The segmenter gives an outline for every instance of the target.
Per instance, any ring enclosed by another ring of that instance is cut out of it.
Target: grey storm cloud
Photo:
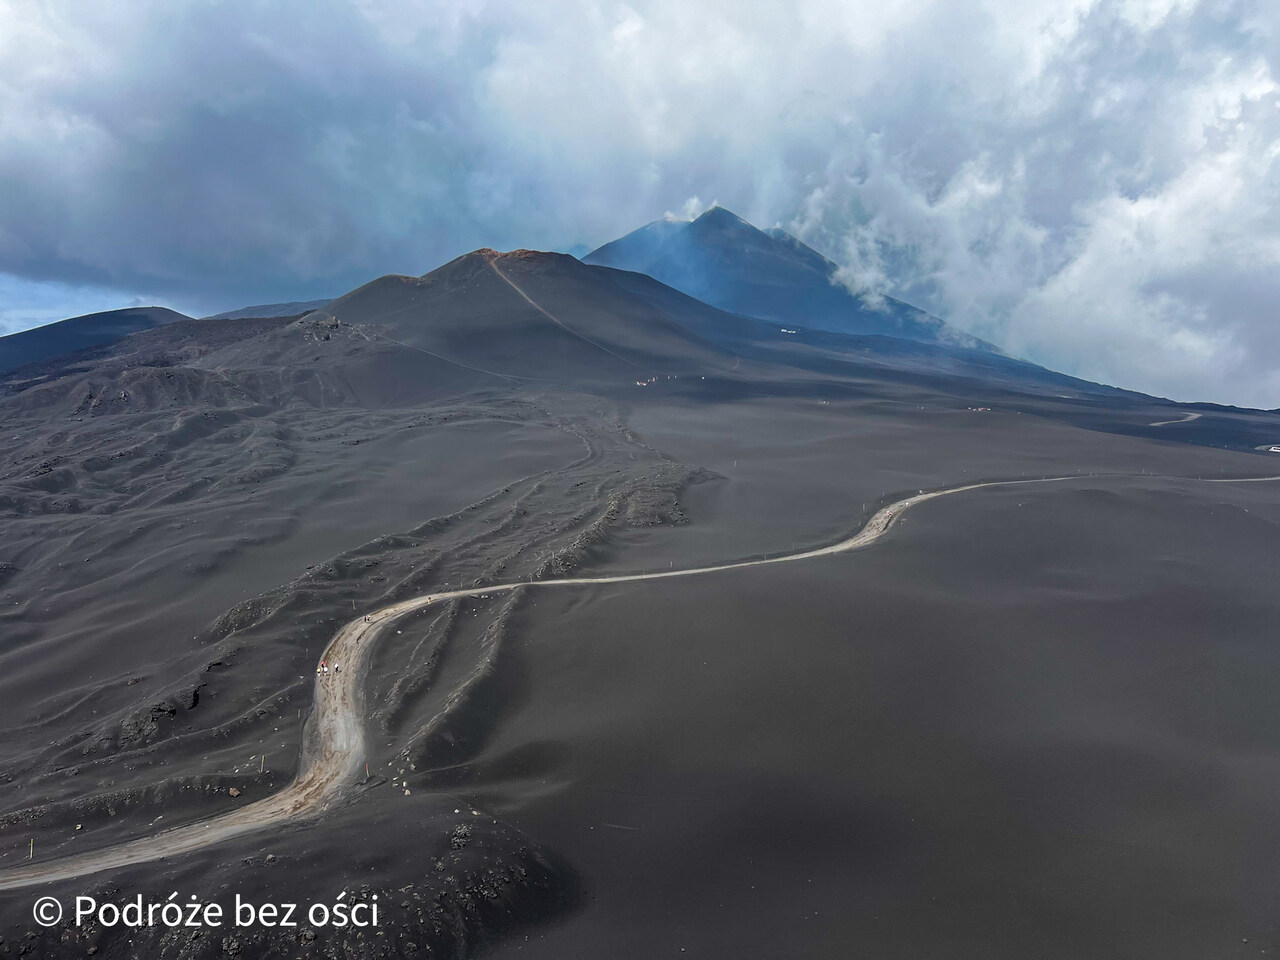
[[[1267,0],[1098,0],[693,2],[315,0],[305,3],[152,0],[0,0],[0,275],[11,325],[25,295],[45,304],[51,289],[155,298],[191,312],[336,293],[383,272],[421,273],[474,246],[563,248],[606,241],[667,211],[687,215],[716,200],[762,226],[781,224],[840,262],[842,281],[868,298],[893,293],[1027,358],[1082,376],[1174,397],[1280,407],[1280,208],[1280,15]]]

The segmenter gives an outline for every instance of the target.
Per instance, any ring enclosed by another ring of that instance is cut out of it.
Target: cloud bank
[[[386,271],[421,273],[475,246],[563,248],[600,243],[653,218],[715,199],[761,226],[780,224],[836,259],[852,289],[904,298],[1018,354],[1077,375],[1174,397],[1280,407],[1280,16],[1263,0],[1021,0],[1010,2],[795,0],[791,3],[679,2],[320,0],[310,3],[147,0],[0,0],[0,325],[48,319],[50,292],[68,290],[69,315],[103,291],[101,309],[151,299],[197,314],[262,301],[329,296]]]

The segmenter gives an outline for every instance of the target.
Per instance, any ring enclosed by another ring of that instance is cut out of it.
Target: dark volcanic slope
[[[713,207],[692,222],[657,221],[597,249],[583,259],[588,263],[645,273],[683,292],[724,310],[789,326],[802,326],[853,334],[876,334],[991,351],[995,348],[906,303],[886,297],[882,309],[871,309],[834,280],[837,266],[795,238],[778,229],[763,232],[722,207]]]
[[[142,307],[95,313],[65,320],[0,338],[0,371],[9,371],[28,364],[115,342],[131,334],[159,326],[191,319],[181,314],[163,307]]]
[[[733,362],[733,355],[698,337],[690,328],[570,256],[521,250],[506,254],[485,250],[467,254],[422,277],[384,276],[332,302],[324,312],[344,322],[375,326],[383,335],[458,365],[516,381],[575,383],[625,383],[658,375],[719,369]]]
[[[277,789],[295,773],[316,654],[342,616],[441,584],[527,578],[573,570],[616,528],[680,522],[680,492],[701,476],[631,436],[610,404],[577,393],[596,384],[616,391],[670,371],[715,371],[735,358],[571,258],[481,253],[421,279],[389,278],[356,291],[327,311],[296,320],[201,320],[146,331],[63,364],[23,368],[0,383],[0,626],[0,719],[8,731],[0,787],[0,865],[33,835],[48,857],[146,834],[162,813],[166,827],[205,817]],[[451,816],[457,801],[424,793],[388,808],[384,845],[361,830],[376,801],[347,813],[348,854],[401,863],[377,872],[380,885],[417,884],[424,906],[397,920],[396,937],[451,953],[520,916],[542,916],[572,895],[571,879],[516,830],[449,821],[429,830],[421,854],[449,862],[448,872],[423,876],[399,852],[407,823]],[[379,651],[371,763],[375,770],[439,755],[461,756],[485,728],[473,718],[458,729],[443,724],[486,675],[522,597],[456,604],[404,627],[405,642]],[[335,864],[312,853],[317,834],[303,830],[274,841],[275,856],[292,863],[299,890],[325,895]],[[502,894],[482,911],[471,902],[480,888]],[[222,850],[186,857],[185,864],[221,863]],[[186,956],[181,945],[151,955]]]
[[[0,944],[41,957],[263,958],[708,956],[1225,957],[1276,947],[1280,857],[1272,826],[1280,725],[1272,694],[1280,484],[1205,481],[1280,473],[1280,416],[1254,411],[1184,407],[1067,378],[996,355],[894,338],[797,330],[720,311],[646,277],[553,255],[476,251],[420,278],[383,277],[300,319],[188,320],[0,376],[0,875],[34,850],[33,865],[203,820],[278,791],[297,774],[320,656],[339,625],[365,611],[434,590],[601,573],[668,571],[830,543],[848,536],[886,498],[981,480],[1073,474],[1069,483],[966,493],[914,509],[868,552],[692,578],[527,590],[450,601],[397,623],[375,646],[365,691],[367,770],[323,816],[161,861],[0,896]],[[36,895],[167,898],[173,891],[221,902],[381,898],[381,929],[167,931],[32,925]]]

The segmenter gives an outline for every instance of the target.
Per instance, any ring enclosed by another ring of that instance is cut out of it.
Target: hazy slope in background
[[[0,371],[9,371],[28,364],[115,342],[131,334],[159,326],[191,319],[168,308],[152,306],[108,311],[75,317],[0,338]]]
[[[877,334],[995,352],[994,346],[953,328],[941,320],[903,302],[885,296],[881,309],[872,309],[833,279],[838,266],[780,229],[761,231],[722,207],[713,207],[691,222],[658,220],[588,253],[583,262],[645,273],[675,288],[726,311],[780,323],[855,334]]]
[[[993,387],[1007,385],[1022,391],[1051,392],[1056,396],[1102,395],[1115,400],[1126,397],[1144,404],[1152,400],[1148,396],[1061,374],[1035,364],[999,353],[875,334],[863,335],[840,333],[802,326],[782,328],[771,322],[718,310],[645,274],[601,266],[591,267],[605,278],[708,339],[746,359],[759,359],[767,364],[825,371],[854,362],[870,362],[882,367],[934,377],[941,375],[970,378]]]
[[[332,301],[328,299],[317,299],[319,300],[287,302],[247,306],[213,315],[201,319],[243,319],[289,317],[296,316],[322,308]]]

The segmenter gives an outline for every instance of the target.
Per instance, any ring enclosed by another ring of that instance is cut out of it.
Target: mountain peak
[[[885,296],[874,310],[837,281],[837,265],[780,229],[761,230],[724,207],[715,204],[691,222],[657,221],[603,246],[585,257],[583,262],[642,273],[719,309],[789,327],[800,326],[861,335],[878,335],[990,351],[994,348],[901,301]]]
[[[715,227],[721,229],[745,229],[755,232],[759,232],[757,228],[725,207],[718,205],[713,205],[694,220],[691,224]]]

